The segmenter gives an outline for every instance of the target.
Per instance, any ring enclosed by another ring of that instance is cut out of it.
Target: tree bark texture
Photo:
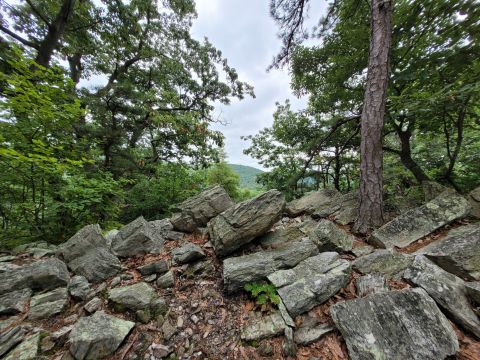
[[[371,229],[383,224],[383,166],[382,133],[384,120],[386,96],[389,76],[389,55],[391,42],[393,7],[392,0],[371,0],[371,29],[367,79],[361,121],[361,143],[360,152],[361,156],[360,173],[360,202],[358,218],[355,224],[354,230],[360,233],[366,233]]]

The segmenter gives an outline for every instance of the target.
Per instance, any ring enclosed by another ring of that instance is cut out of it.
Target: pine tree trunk
[[[383,167],[382,134],[385,110],[386,95],[389,76],[389,55],[391,42],[393,6],[392,0],[371,0],[371,31],[367,78],[361,122],[361,143],[360,152],[361,156],[360,173],[360,203],[358,217],[353,230],[360,233],[366,233],[373,228],[380,226],[383,222]]]

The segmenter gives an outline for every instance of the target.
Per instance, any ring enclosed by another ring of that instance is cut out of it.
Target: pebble
[[[195,324],[197,324],[200,320],[196,315],[192,315],[191,318],[192,322]]]

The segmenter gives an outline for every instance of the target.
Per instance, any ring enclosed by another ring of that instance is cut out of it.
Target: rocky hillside
[[[60,247],[39,243],[22,246],[0,256],[0,357],[8,360],[29,359],[304,359],[480,359],[480,353],[480,281],[480,225],[475,218],[480,208],[479,189],[466,199],[448,189],[420,207],[412,209],[396,217],[365,239],[352,236],[348,226],[354,219],[358,204],[356,193],[343,195],[333,190],[318,191],[287,204],[280,192],[273,190],[240,204],[234,204],[221,187],[214,187],[177,206],[180,211],[169,219],[148,222],[139,218],[122,228],[103,235],[99,225],[86,226]],[[274,285],[278,295],[270,294],[272,304],[250,298],[244,290],[245,285],[258,288],[264,281]]]

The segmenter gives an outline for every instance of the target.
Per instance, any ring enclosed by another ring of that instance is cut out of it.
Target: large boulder
[[[339,254],[334,252],[325,252],[313,257],[311,257],[301,262],[295,268],[284,270],[280,270],[269,275],[268,278],[272,284],[276,286],[278,293],[291,316],[294,317],[303,313],[324,302],[348,284],[351,272],[351,267],[348,261],[339,258]]]
[[[437,303],[441,308],[445,309],[458,324],[475,335],[480,339],[480,321],[470,305],[469,300],[466,295],[465,282],[454,275],[447,272],[436,265],[423,256],[418,255],[412,265],[405,271],[404,278],[415,285],[423,288]]]
[[[430,244],[423,248],[418,253],[424,254],[438,265],[447,271],[452,273],[460,277],[470,280],[480,280],[480,224],[474,224],[451,230],[446,237]]]
[[[387,278],[394,278],[398,279],[402,277],[404,270],[410,266],[414,259],[412,255],[405,254],[390,250],[382,249],[358,258],[352,263],[353,269],[363,274],[378,273],[382,274]]]
[[[429,202],[419,207],[410,210],[402,214],[373,232],[368,241],[379,247],[386,248],[392,248],[394,247],[403,248],[418,240],[443,226],[448,224],[455,220],[463,217],[467,215],[470,209],[468,201],[462,196],[451,190],[447,190]]]
[[[173,249],[171,253],[172,255],[172,263],[175,265],[186,264],[206,257],[206,255],[200,246],[196,244],[190,242],[186,242],[186,243],[179,247]]]
[[[307,232],[302,228],[303,223],[296,223],[298,224],[288,225],[285,227],[281,227],[267,233],[259,238],[259,244],[264,248],[275,248],[283,246],[288,243],[298,241],[307,236]]]
[[[154,288],[144,282],[140,282],[135,284],[114,288],[108,291],[108,300],[113,303],[116,308],[121,311],[127,309],[135,311],[148,309],[153,302],[158,297]]]
[[[459,349],[457,337],[447,318],[442,313],[434,302],[423,289],[408,289],[406,290],[374,294],[364,298],[338,303],[332,306],[330,311],[334,322],[342,334],[347,346],[350,359],[355,360],[407,359],[418,360],[439,360],[456,354]]]
[[[470,202],[471,208],[470,215],[478,219],[480,219],[480,186],[470,192],[468,196],[469,204]]]
[[[357,218],[359,205],[359,195],[358,191],[354,191],[349,193],[341,195],[335,198],[335,200],[331,206],[327,206],[317,209],[311,216],[316,219],[321,218],[330,218],[341,225],[345,225],[353,222]]]
[[[333,189],[321,189],[323,190],[309,192],[302,197],[298,199],[293,200],[286,205],[285,211],[289,216],[294,217],[301,215],[305,213],[309,214],[313,213],[317,211],[324,211],[324,209],[331,209],[335,202],[336,198],[340,196],[340,194],[337,190]]]
[[[150,224],[141,215],[140,217],[121,228],[116,236],[112,239],[112,249],[119,257],[128,257],[150,253],[160,253],[163,247],[164,239],[158,235]]]
[[[75,325],[70,334],[70,352],[76,360],[91,360],[102,359],[114,353],[130,332],[135,324],[104,313],[103,311],[97,311],[93,316],[81,318]]]
[[[67,308],[69,299],[67,288],[57,288],[57,289],[50,291],[46,293],[39,294],[32,297],[29,310],[28,317],[31,320],[36,320],[49,318],[62,312]]]
[[[69,267],[75,274],[84,276],[89,282],[98,283],[103,281],[109,277],[118,273],[121,269],[121,263],[108,247],[105,239],[102,235],[100,226],[97,224],[86,226],[80,230],[64,244],[59,248],[58,255],[64,259]]]
[[[234,251],[253,240],[255,238],[264,234],[281,218],[285,204],[284,196],[278,190],[271,190],[251,199],[240,203],[230,208],[211,220],[208,224],[208,229],[213,246],[218,256],[224,256]]]
[[[245,284],[266,279],[269,274],[281,269],[287,269],[295,266],[301,261],[314,255],[318,254],[318,248],[308,238],[299,242],[291,243],[283,247],[276,249],[264,251],[242,256],[229,258],[225,259],[223,263],[224,284],[226,292],[231,293],[239,290],[243,288]]]
[[[182,203],[176,206],[177,213],[174,214],[170,220],[176,230],[184,232],[193,232],[197,230],[201,227],[205,227],[209,221],[211,219],[234,205],[234,203],[224,188],[218,185],[204,191],[197,195],[188,199]]]
[[[50,290],[60,287],[64,287],[68,285],[70,278],[68,270],[65,263],[55,258],[48,258],[50,259],[41,260],[16,268],[0,273],[0,295],[3,294],[14,291],[27,288],[37,291]]]
[[[354,239],[354,237],[341,228],[331,221],[326,219],[321,219],[318,223],[316,227],[312,230],[310,234],[310,238],[318,247],[320,252],[329,251],[334,251],[342,253],[348,252],[352,250]]]

